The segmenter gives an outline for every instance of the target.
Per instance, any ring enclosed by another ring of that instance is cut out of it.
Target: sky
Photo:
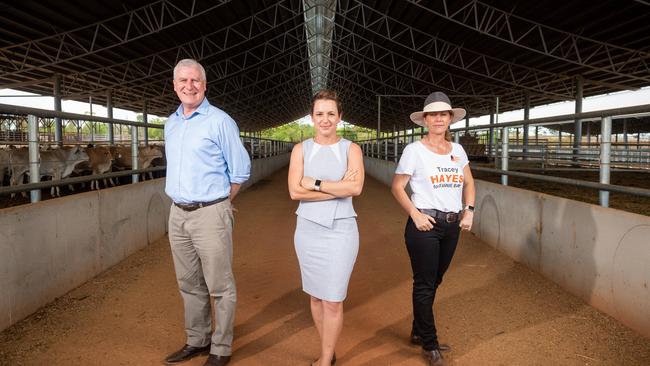
[[[49,110],[54,110],[54,98],[50,96],[43,96],[25,92],[9,89],[0,89],[0,104],[6,104],[23,106]],[[66,112],[82,114],[89,114],[90,110],[90,104],[74,101],[62,100],[62,110]],[[113,113],[113,118],[132,121],[136,121],[136,117],[138,113],[121,109],[114,108]],[[92,108],[93,115],[98,116],[107,117],[107,109],[103,106],[93,103]],[[150,115],[149,119],[158,117]],[[12,97],[3,97],[11,94]],[[25,97],[15,97],[23,95]]]
[[[583,112],[627,107],[639,105],[650,104],[650,86],[636,91],[624,91],[584,98],[582,108]],[[565,101],[537,107],[530,109],[530,119],[553,116],[571,114],[575,112],[575,101]],[[499,114],[498,122],[504,122],[522,120],[524,119],[524,109]],[[477,118],[470,118],[470,126],[478,125],[489,124],[489,116],[485,115]],[[465,127],[465,119],[452,125],[451,128]]]
[[[646,104],[650,104],[650,86],[636,91],[625,91],[590,97],[583,99],[583,112],[625,107]],[[54,102],[53,96],[42,96],[10,89],[0,89],[0,103],[24,106],[43,109],[53,110]],[[530,119],[575,113],[575,101],[566,101],[533,108],[530,111]],[[89,103],[63,100],[62,105],[62,111],[83,114],[90,111]],[[523,109],[499,114],[498,122],[503,122],[523,120]],[[114,118],[135,121],[137,113],[114,108]],[[476,118],[470,118],[470,126],[489,124],[489,115]],[[98,104],[92,104],[93,115],[102,116],[107,116],[106,108]],[[464,127],[466,121],[462,120],[451,126],[453,128]],[[307,115],[300,120],[301,123],[310,123],[310,117]],[[150,119],[158,117],[150,115]],[[2,97],[9,95],[13,97]]]

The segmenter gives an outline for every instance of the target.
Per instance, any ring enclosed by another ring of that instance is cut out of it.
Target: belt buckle
[[[458,216],[457,215],[459,214],[452,212],[448,212],[450,213],[446,213],[445,219],[447,223],[452,223],[456,221],[457,221]]]

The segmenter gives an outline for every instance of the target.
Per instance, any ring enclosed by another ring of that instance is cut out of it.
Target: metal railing
[[[650,173],[650,143],[638,141],[632,144],[612,143],[611,138],[612,116],[638,115],[650,113],[650,105],[637,106],[550,117],[451,129],[455,142],[462,142],[461,131],[468,135],[472,132],[488,130],[497,130],[501,132],[501,139],[495,139],[496,144],[492,148],[489,144],[476,144],[477,138],[473,137],[474,143],[465,144],[468,156],[493,161],[497,169],[472,166],[472,169],[501,175],[501,184],[508,185],[508,175],[558,183],[599,190],[599,199],[601,206],[609,207],[609,191],[647,197],[650,196],[650,190],[639,188],[613,185],[609,184],[611,168],[634,170]],[[509,143],[510,134],[508,128],[524,126],[541,126],[580,119],[594,119],[601,118],[600,142],[576,146],[546,140],[541,143],[524,145]],[[397,162],[406,145],[421,138],[426,133],[418,128],[408,132],[399,130],[387,137],[358,141],[365,155],[369,157]],[[529,164],[538,163],[541,169],[552,167],[571,167],[575,169],[589,169],[598,168],[600,173],[600,183],[587,181],[508,171],[510,163],[523,161]],[[485,133],[486,136],[497,135]]]

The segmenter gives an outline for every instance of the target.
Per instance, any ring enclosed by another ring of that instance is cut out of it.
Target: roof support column
[[[381,119],[381,96],[378,96],[378,107],[377,126],[376,138],[377,152],[377,158],[379,158],[379,154],[380,144],[379,145],[380,139]]]
[[[501,166],[501,170],[508,171],[509,167],[508,168],[509,153],[508,149],[509,149],[509,127],[504,127],[501,129],[502,133],[502,149]],[[501,184],[507,186],[508,184],[508,175],[502,173],[501,178]]]
[[[494,129],[495,128],[491,127],[489,129],[487,145],[487,152],[489,156],[493,156],[493,152],[494,142],[493,144],[494,138]],[[489,124],[492,125],[494,124],[494,119],[495,115],[494,112],[494,108],[491,108],[490,116],[490,120]]]
[[[139,151],[138,136],[138,127],[131,125],[131,145],[132,165],[132,169],[135,170],[140,169],[138,155]],[[132,174],[132,183],[136,183],[139,182],[139,174]]]
[[[529,141],[529,125],[525,124],[523,127],[523,160],[527,160],[528,147]],[[527,91],[525,95],[524,108],[524,122],[528,122],[530,118],[530,95]]]
[[[90,126],[89,130],[90,136],[90,142],[94,144],[95,140],[95,121],[88,121],[88,122]],[[91,118],[94,114],[93,113],[93,107],[92,96],[89,96],[89,111]]]
[[[148,105],[147,100],[144,100],[143,105],[143,123],[146,124],[148,123],[148,113],[147,108],[148,110]],[[144,127],[143,129],[144,133],[144,142],[145,146],[149,146],[148,137],[148,127]]]
[[[54,101],[54,110],[58,112],[62,112],[61,89],[61,74],[56,74],[54,78],[54,85],[53,89]],[[63,134],[62,121],[60,117],[55,117],[55,141],[58,146],[63,146]]]
[[[112,95],[112,91],[110,88],[107,93],[107,106],[106,104],[107,111],[107,117],[110,119],[114,118],[113,117],[113,110]],[[112,122],[108,122],[108,139],[109,143],[111,146],[115,145],[114,136],[114,127]]]
[[[397,163],[398,161],[398,146],[399,136],[399,132],[396,128],[395,124],[393,124],[393,133],[392,137],[393,145],[393,161]]]
[[[611,131],[612,117],[608,116],[601,119],[601,135],[602,137],[600,147],[600,183],[606,184],[610,184],[610,165],[611,143]],[[599,191],[599,201],[601,206],[605,207],[609,207],[609,191]]]
[[[29,167],[30,176],[29,181],[31,183],[36,183],[40,182],[40,156],[39,145],[38,122],[38,117],[34,115],[28,115],[28,145]],[[30,201],[33,203],[41,200],[41,189],[35,189],[30,191]],[[12,179],[16,179],[13,176]]]
[[[625,159],[626,163],[629,162],[629,147],[628,142],[627,123],[627,119],[623,119],[623,139],[625,155]]]
[[[574,122],[574,131],[573,152],[573,156],[572,160],[577,161],[580,150],[581,141],[582,135],[582,120],[576,118]],[[583,92],[584,82],[584,78],[580,75],[576,77],[576,85],[575,108],[575,113],[582,113]]]

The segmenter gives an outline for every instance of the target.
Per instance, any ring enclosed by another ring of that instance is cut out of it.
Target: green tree
[[[262,138],[284,141],[297,142],[313,137],[314,133],[314,129],[312,124],[306,124],[295,121],[281,126],[268,129],[262,131]],[[374,130],[346,123],[337,128],[337,134],[347,139],[354,141],[365,140],[374,138],[375,134]]]
[[[164,130],[161,128],[148,128],[148,136],[150,140],[164,140]],[[151,124],[164,125],[167,119],[159,118],[152,118],[148,118],[148,123]],[[135,119],[139,122],[144,122],[143,114],[137,114]]]
[[[312,126],[295,121],[281,126],[263,130],[261,134],[262,138],[277,140],[281,141],[298,142],[308,138],[313,137],[313,126]]]

